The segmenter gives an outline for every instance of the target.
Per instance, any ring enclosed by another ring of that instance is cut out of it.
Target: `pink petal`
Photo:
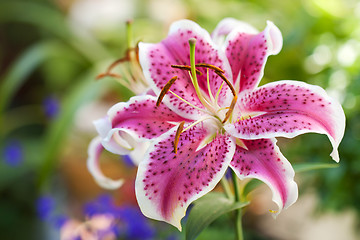
[[[268,21],[267,26],[263,32],[255,35],[253,31],[247,32],[243,29],[235,29],[231,32],[229,34],[226,40],[225,47],[226,54],[230,64],[232,71],[234,83],[238,88],[240,92],[247,90],[251,90],[257,87],[263,75],[265,64],[268,56],[278,54],[282,47],[282,36],[280,31],[272,22]]]
[[[226,135],[218,135],[209,143],[201,148],[201,142],[212,134],[207,128],[196,126],[182,133],[179,141],[177,155],[173,150],[173,145],[176,129],[176,127],[158,138],[150,149],[145,160],[140,163],[136,180],[136,194],[139,205],[144,215],[151,218],[167,222],[181,230],[181,226],[180,221],[185,215],[186,210],[190,203],[212,190],[220,180],[228,166],[232,158],[235,149],[235,145],[233,139]]]
[[[91,142],[88,149],[88,152],[87,167],[89,171],[98,185],[104,188],[112,190],[121,187],[123,183],[122,179],[117,180],[113,180],[104,176],[100,168],[99,163],[100,156],[102,152],[104,149],[102,145],[101,144],[101,137],[95,137]]]
[[[249,34],[253,34],[253,35],[258,33],[257,29],[256,29],[248,23],[231,18],[226,18],[222,20],[221,20],[212,33],[211,36],[214,42],[218,44],[223,44],[227,35],[234,30],[238,31],[236,32],[241,32]]]
[[[247,119],[237,121],[224,127],[231,134],[236,137],[244,139],[273,138],[271,137],[286,137],[291,138],[304,133],[313,132],[327,135],[333,146],[332,158],[338,162],[339,158],[337,149],[344,133],[345,125],[345,116],[341,105],[335,100],[330,98],[322,88],[301,82],[293,81],[280,81],[264,85],[253,92],[245,93],[240,99],[240,114]],[[248,115],[259,113],[261,115],[250,117],[245,117]]]
[[[226,77],[230,77],[231,70],[225,55],[223,52],[218,50],[218,46],[213,43],[208,32],[192,21],[186,20],[181,20],[172,24],[167,38],[161,42],[156,44],[139,43],[139,52],[140,62],[146,78],[157,95],[164,86],[173,76],[179,77],[170,89],[175,93],[192,104],[200,108],[204,108],[197,96],[189,75],[188,71],[171,68],[171,65],[190,65],[189,50],[189,45],[188,40],[191,38],[197,38],[196,49],[196,63],[205,63],[214,65],[224,70]],[[170,108],[181,116],[195,120],[203,114],[198,110],[185,103],[170,93],[168,93],[163,101]],[[215,74],[211,69],[209,75],[211,91],[214,97],[222,82],[221,78]],[[228,106],[232,100],[232,96],[228,87],[224,86],[220,94],[219,103],[222,106]],[[204,75],[198,77],[199,87],[204,91],[203,95],[208,96],[208,91],[206,79],[206,69],[202,68],[198,68]]]
[[[156,105],[156,97],[147,95],[143,96],[137,96],[133,97],[127,102],[122,102],[115,105],[108,111],[109,119],[113,129],[121,129],[121,131],[129,134],[137,140],[148,139],[152,139],[161,135],[182,121],[188,122],[192,121],[178,115],[162,104],[158,108]]]
[[[247,149],[245,149],[237,145],[233,159],[230,165],[240,179],[251,178],[259,179],[269,186],[273,193],[273,197],[272,199],[278,206],[278,211],[276,211],[275,215],[279,214],[284,207],[285,209],[291,205],[297,200],[298,194],[298,190],[297,185],[294,181],[294,177],[295,173],[291,165],[285,157],[281,153],[276,144],[276,139],[242,140]]]

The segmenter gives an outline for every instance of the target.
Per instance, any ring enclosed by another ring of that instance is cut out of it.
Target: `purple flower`
[[[194,201],[212,190],[230,167],[240,179],[256,178],[267,184],[273,192],[273,200],[278,206],[277,214],[294,203],[298,196],[297,185],[294,181],[294,171],[290,163],[282,154],[276,144],[276,137],[285,137],[290,138],[306,133],[313,132],[327,135],[333,147],[332,158],[338,163],[339,158],[337,149],[343,136],[345,127],[345,117],[342,108],[338,102],[330,98],[322,88],[301,82],[285,80],[258,86],[263,74],[267,57],[279,53],[282,47],[282,36],[280,31],[272,22],[268,22],[264,31],[259,32],[248,24],[232,19],[223,19],[211,35],[194,22],[187,20],[182,20],[172,24],[167,38],[157,44],[139,43],[139,59],[145,76],[157,98],[150,95],[135,96],[125,103],[118,103],[109,110],[107,118],[99,121],[96,126],[100,135],[98,143],[113,153],[126,154],[135,149],[136,143],[148,142],[149,146],[138,168],[135,190],[138,203],[145,216],[170,223],[181,230],[180,220],[185,216],[187,207]],[[106,183],[111,186],[111,179]]]
[[[49,220],[52,215],[55,208],[55,202],[53,198],[49,196],[42,196],[38,198],[36,202],[36,210],[38,217],[42,220]]]
[[[51,119],[55,118],[58,114],[60,108],[60,104],[58,99],[54,96],[48,96],[43,100],[43,104],[44,112],[47,117]]]
[[[85,204],[84,209],[85,214],[89,217],[92,217],[101,214],[106,215],[110,215],[116,219],[118,224],[114,224],[112,231],[118,236],[124,239],[148,239],[153,237],[155,233],[155,229],[151,226],[147,218],[145,218],[137,207],[129,206],[117,206],[114,204],[110,195],[101,195],[96,199]]]
[[[22,145],[17,141],[9,141],[5,146],[3,150],[3,156],[6,164],[13,167],[20,165],[23,161],[24,160],[23,151]]]
[[[155,236],[155,231],[154,227],[150,225],[148,219],[143,216],[138,207],[130,206],[123,206],[119,211],[119,215],[121,223],[119,230],[120,236],[126,239],[151,239]]]

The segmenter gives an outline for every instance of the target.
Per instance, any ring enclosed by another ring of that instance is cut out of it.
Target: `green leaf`
[[[250,179],[248,183],[245,185],[243,193],[244,195],[245,196],[251,192],[255,189],[262,184],[263,184],[263,182],[257,179]]]
[[[0,138],[5,137],[5,133],[7,129],[5,129],[4,117],[5,111],[8,105],[12,100],[16,93],[21,87],[27,79],[30,74],[42,63],[48,59],[57,55],[61,49],[59,47],[59,43],[55,41],[44,41],[34,45],[28,49],[15,61],[4,75],[0,77]]]
[[[209,193],[195,202],[193,207],[190,212],[186,225],[186,240],[191,240],[196,238],[209,224],[222,215],[230,212],[244,207],[250,203],[246,202],[234,202],[225,197],[223,194],[217,193]]]
[[[332,163],[331,164],[319,163],[300,163],[298,164],[293,164],[293,169],[294,167],[295,172],[299,173],[300,172],[304,172],[314,170],[326,169],[331,168],[336,168],[340,165]]]
[[[54,55],[56,50],[58,46],[56,43],[48,41],[50,42],[42,42],[35,45],[30,48],[21,55],[11,67],[6,74],[2,77],[0,89],[0,113],[2,113],[7,105],[9,103],[16,92],[22,85],[27,78],[27,76],[33,72],[35,68],[45,60],[50,57]]]
[[[63,147],[64,141],[70,132],[73,125],[73,120],[78,109],[86,103],[88,103],[99,97],[103,93],[107,83],[106,81],[94,81],[97,70],[91,68],[89,71],[82,75],[79,79],[75,81],[78,84],[75,84],[62,102],[62,107],[58,117],[56,119],[47,130],[45,138],[45,144],[43,152],[43,163],[39,171],[38,180],[39,187],[46,187],[47,180],[56,166],[59,153]]]

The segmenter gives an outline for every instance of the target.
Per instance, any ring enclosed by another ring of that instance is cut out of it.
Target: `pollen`
[[[279,212],[275,210],[269,210],[269,212],[275,214]]]
[[[174,153],[177,154],[177,147],[179,142],[180,136],[181,132],[182,133],[185,121],[182,121],[179,125],[179,126],[176,133],[174,141]]]
[[[175,81],[176,81],[178,77],[176,76],[175,76],[171,78],[165,85],[162,89],[157,100],[156,105],[157,106],[159,106],[166,93],[170,90],[170,88]]]

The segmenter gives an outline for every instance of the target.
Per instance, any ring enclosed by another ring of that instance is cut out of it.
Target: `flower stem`
[[[221,184],[224,190],[225,194],[227,198],[233,200],[234,198],[234,197],[231,190],[228,180],[227,181],[226,177],[223,177],[221,180]]]
[[[235,212],[235,220],[236,238],[238,240],[242,240],[244,239],[243,235],[242,222],[242,209],[237,209]],[[241,190],[239,185],[238,178],[234,172],[232,172],[232,177],[234,186],[235,194],[235,202],[242,202],[242,190]]]

